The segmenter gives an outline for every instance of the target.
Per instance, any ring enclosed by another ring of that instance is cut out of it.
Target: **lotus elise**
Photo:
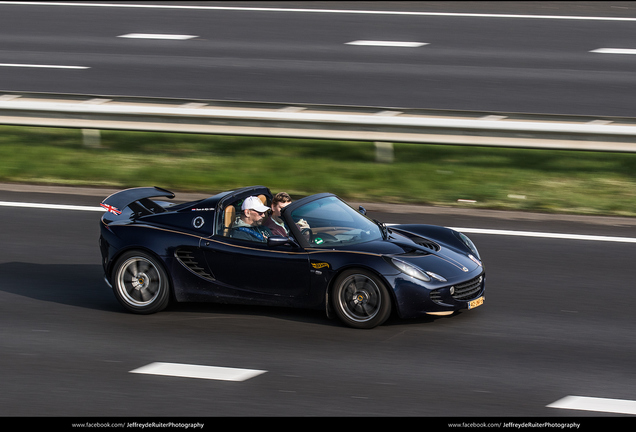
[[[343,324],[356,328],[373,328],[383,323],[393,314],[399,319],[411,319],[429,314],[446,315],[480,306],[485,298],[485,269],[474,243],[462,233],[445,227],[421,224],[386,225],[368,217],[362,207],[355,209],[333,194],[322,193],[302,198],[286,206],[280,216],[287,229],[287,235],[266,235],[261,239],[238,238],[232,235],[243,213],[242,203],[257,196],[265,206],[271,206],[272,194],[266,186],[253,186],[225,192],[198,201],[179,203],[165,200],[175,198],[174,193],[158,187],[145,187],[122,190],[104,199],[101,205],[105,211],[101,219],[99,244],[106,281],[123,307],[133,313],[146,314],[162,311],[170,302],[206,302],[282,306],[324,310],[327,317],[340,319]]]

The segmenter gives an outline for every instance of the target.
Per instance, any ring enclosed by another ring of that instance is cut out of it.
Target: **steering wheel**
[[[313,238],[313,233],[311,229],[309,228],[302,228],[301,231],[302,236],[306,238],[305,239],[311,243]]]
[[[333,242],[339,242],[339,240],[334,236],[330,234],[325,233],[315,234],[313,232],[310,228],[305,228],[301,230],[302,235],[312,244],[320,245],[326,242],[332,243]]]

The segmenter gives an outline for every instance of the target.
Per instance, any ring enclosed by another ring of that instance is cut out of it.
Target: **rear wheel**
[[[115,294],[120,303],[131,312],[142,314],[149,314],[161,311],[169,304],[170,294],[168,277],[161,264],[157,259],[146,253],[139,251],[131,251],[121,256],[117,261],[114,267],[112,280]]]
[[[333,306],[339,318],[346,324],[355,328],[368,329],[373,328],[383,323],[389,318],[391,311],[391,299],[385,284],[376,276],[370,272],[360,269],[354,269],[343,272],[336,280],[333,286],[332,297]]]

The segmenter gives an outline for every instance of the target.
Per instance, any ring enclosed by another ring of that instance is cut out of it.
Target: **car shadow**
[[[257,316],[268,317],[282,320],[329,326],[338,326],[341,324],[336,320],[330,320],[322,310],[315,310],[289,307],[271,306],[232,304],[206,302],[186,303],[178,303],[172,302],[165,311],[182,313],[199,314],[207,313],[214,314],[221,314],[225,316]]]
[[[108,312],[129,314],[117,301],[111,289],[104,280],[101,265],[40,264],[17,262],[0,263],[0,291],[42,301]],[[264,316],[291,321],[323,325],[331,327],[345,327],[337,318],[327,318],[325,311],[271,306],[246,305],[211,303],[178,303],[172,302],[166,311],[186,314],[219,313],[230,315]],[[426,316],[421,318],[405,320],[399,318],[394,315],[382,326],[397,326],[429,323],[449,317]]]
[[[0,263],[0,291],[41,301],[107,312],[130,314],[117,301],[111,289],[104,280],[102,265],[39,264],[20,262]],[[339,325],[338,321],[327,319],[323,311],[278,307],[208,303],[178,303],[172,302],[166,311],[186,314],[213,313],[221,313],[225,315],[242,315],[269,316],[292,321],[314,323],[326,325]]]
[[[117,311],[120,307],[110,289],[103,279],[103,273],[101,265],[38,264],[19,262],[0,263],[0,291],[38,300],[91,309],[107,311]]]

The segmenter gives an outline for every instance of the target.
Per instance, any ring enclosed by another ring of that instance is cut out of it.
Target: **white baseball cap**
[[[254,196],[249,196],[251,197],[246,198],[243,203],[242,206],[242,210],[251,209],[255,210],[259,212],[264,212],[270,209],[268,208],[270,207],[265,206],[258,197]]]

